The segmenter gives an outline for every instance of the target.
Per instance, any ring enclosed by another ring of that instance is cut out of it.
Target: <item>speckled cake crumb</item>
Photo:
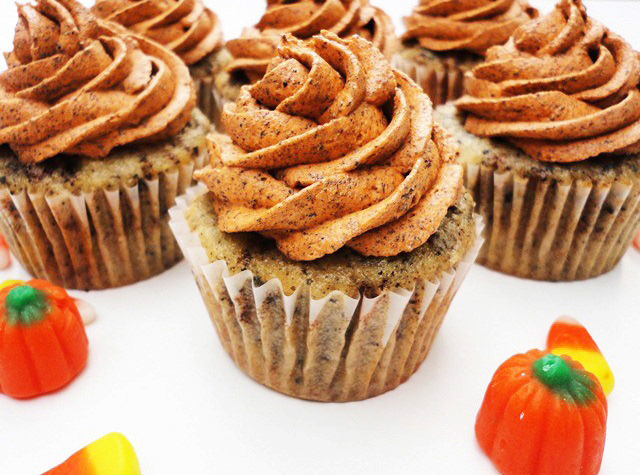
[[[274,242],[253,233],[224,233],[217,228],[215,214],[210,200],[206,194],[197,199],[189,206],[186,215],[190,228],[198,234],[211,262],[222,259],[226,261],[232,275],[247,269],[254,273],[257,285],[277,277],[282,283],[286,294],[291,294],[300,283],[306,283],[311,286],[311,297],[321,298],[333,290],[339,290],[355,298],[362,291],[369,297],[377,295],[383,290],[401,288],[412,290],[417,277],[433,281],[460,262],[475,241],[475,226],[473,218],[473,201],[469,193],[464,193],[456,204],[450,208],[438,231],[422,246],[410,253],[404,253],[388,258],[374,258],[362,256],[354,251],[344,248],[333,254],[311,262],[291,261],[279,252]]]

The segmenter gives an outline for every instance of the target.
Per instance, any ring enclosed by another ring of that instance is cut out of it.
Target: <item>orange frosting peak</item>
[[[0,74],[0,143],[8,143],[24,163],[39,162],[63,153],[88,156],[96,158],[105,157],[114,147],[142,140],[157,140],[171,136],[184,127],[194,106],[195,97],[189,71],[179,58],[155,43],[136,36],[116,33],[109,24],[97,20],[74,0],[38,0],[35,5],[19,5],[19,21],[15,31],[14,51],[5,55],[10,69]]]
[[[228,232],[254,231],[276,240],[280,250],[292,260],[314,260],[347,246],[367,256],[389,256],[410,251],[422,245],[438,228],[448,209],[457,199],[462,187],[462,168],[453,162],[457,151],[450,138],[433,120],[431,102],[417,85],[400,72],[393,70],[380,52],[370,42],[356,36],[344,40],[329,31],[305,41],[286,34],[282,40],[264,78],[252,86],[244,86],[236,103],[225,106],[222,119],[228,135],[214,135],[211,140],[212,165],[195,174],[211,191],[221,230]]]
[[[537,17],[537,10],[528,6],[527,0],[421,0],[411,15],[404,19],[407,30],[402,40],[416,39],[424,48],[434,51],[445,51],[464,50],[484,55],[489,47],[505,43],[513,32],[521,25]]]
[[[217,16],[210,9],[206,8],[201,0],[97,0],[92,10],[97,16],[118,23],[139,34],[158,42],[176,53],[188,65],[194,64],[222,46],[222,30]]]
[[[459,108],[469,113],[465,126],[472,133],[483,136],[498,136],[506,138],[534,158],[545,161],[569,162],[582,160],[605,153],[626,153],[640,151],[640,93],[638,86],[640,75],[640,58],[626,41],[586,15],[586,11],[580,0],[561,0],[550,14],[518,29],[506,45],[492,48],[488,53],[486,62],[476,67],[467,77],[468,95],[456,102]]]
[[[391,19],[381,10],[368,4],[368,0],[268,0],[267,10],[255,27],[246,29],[240,38],[227,42],[226,47],[235,58],[227,68],[228,72],[243,72],[253,84],[264,75],[271,60],[276,54],[276,50],[281,35],[289,33],[298,38],[305,39],[317,34],[322,30],[328,30],[344,38],[357,34],[369,40],[390,60],[398,45]]]

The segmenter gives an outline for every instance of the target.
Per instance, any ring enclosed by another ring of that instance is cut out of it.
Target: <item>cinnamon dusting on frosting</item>
[[[488,53],[486,62],[476,67],[467,78],[468,95],[456,102],[459,108],[469,113],[465,126],[469,132],[482,136],[495,136],[504,137],[534,158],[545,161],[566,162],[580,161],[605,153],[626,153],[640,151],[640,93],[638,86],[640,75],[640,58],[627,42],[588,16],[581,0],[561,0],[550,14],[518,29],[506,45],[492,48]]]
[[[529,6],[527,0],[421,0],[411,15],[404,19],[407,30],[403,36],[403,40],[416,40],[424,48],[439,52],[464,50],[484,55],[489,47],[505,43],[516,28],[537,16],[537,10]]]
[[[176,53],[186,64],[191,65],[199,61],[222,46],[222,31],[219,20],[215,13],[205,7],[202,0],[97,0],[92,12],[97,16],[122,25],[132,31],[158,42]]]
[[[14,51],[5,55],[10,69],[0,74],[0,143],[8,143],[24,163],[39,162],[59,154],[82,155],[97,158],[105,157],[114,147],[134,142],[160,140],[176,134],[186,125],[195,103],[195,95],[188,69],[179,58],[167,50],[141,37],[116,33],[110,25],[98,20],[74,0],[37,0],[36,4],[19,6],[19,21],[15,31]]]
[[[369,40],[389,59],[395,52],[398,46],[392,21],[381,9],[369,5],[368,0],[268,0],[267,10],[255,27],[245,29],[241,37],[227,42],[226,46],[234,58],[227,68],[230,73],[243,73],[253,84],[264,76],[271,59],[278,54],[276,50],[282,34],[289,33],[298,38],[305,39],[317,34],[322,30],[328,30],[344,38],[357,34]]]
[[[380,52],[367,41],[357,36],[343,39],[327,31],[306,41],[288,35],[284,36],[264,78],[252,86],[244,86],[237,102],[225,106],[222,119],[228,135],[215,134],[211,138],[212,164],[195,174],[210,190],[218,218],[218,227],[225,232],[257,232],[274,239],[282,252],[293,260],[313,260],[348,246],[367,256],[389,256],[411,251],[424,244],[438,228],[449,207],[455,203],[462,188],[462,167],[454,162],[457,150],[447,133],[433,121],[431,102],[418,86],[400,72],[393,70]]]

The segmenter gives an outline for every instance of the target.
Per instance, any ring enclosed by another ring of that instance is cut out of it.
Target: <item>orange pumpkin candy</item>
[[[507,475],[596,475],[600,468],[605,442],[607,411],[607,402],[600,383],[593,375],[583,370],[582,366],[568,357],[544,353],[538,350],[532,350],[527,353],[513,356],[498,368],[488,388],[476,421],[476,436],[481,447],[501,473]]]
[[[0,290],[0,392],[16,398],[29,398],[54,391],[66,385],[80,373],[86,364],[88,353],[88,342],[82,321],[75,303],[65,290],[42,280],[32,280],[26,283],[17,282],[4,286]]]

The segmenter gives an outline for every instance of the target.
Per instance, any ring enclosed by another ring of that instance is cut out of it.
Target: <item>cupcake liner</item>
[[[183,252],[191,267],[212,321],[224,349],[243,371],[257,381],[277,391],[299,398],[321,401],[352,401],[366,399],[396,388],[413,374],[424,360],[453,298],[481,247],[481,219],[476,216],[477,240],[461,262],[435,282],[423,281],[417,283],[413,291],[387,291],[375,298],[352,298],[339,291],[333,291],[320,300],[311,299],[307,286],[299,286],[291,296],[284,295],[280,280],[274,279],[258,287],[254,283],[253,274],[247,270],[231,276],[225,261],[210,262],[196,234],[190,230],[184,214],[189,203],[207,189],[199,186],[189,189],[170,211],[170,225]]]
[[[222,96],[215,86],[215,82],[213,77],[194,79],[195,90],[197,94],[198,106],[202,112],[206,115],[215,127],[220,131],[221,119],[221,115],[224,105],[230,101],[222,97]]]
[[[225,65],[225,49],[220,52],[216,52],[210,57],[206,59],[207,67],[199,66],[192,66],[190,69],[196,93],[198,107],[209,119],[220,131],[222,109],[226,103],[232,102],[222,96],[216,85],[216,75],[220,73],[217,71]]]
[[[176,198],[190,186],[194,167],[201,168],[207,158],[204,152],[188,165],[182,165],[170,173],[164,173],[151,180],[141,180],[136,186],[78,194],[62,191],[51,193],[32,193],[25,191],[15,194],[0,188],[0,229],[11,249],[25,269],[33,275],[69,289],[101,289],[125,285],[151,277],[174,265],[181,259],[181,253],[167,224],[167,210],[174,205]]]
[[[582,280],[603,274],[614,268],[631,244],[635,232],[640,225],[640,186],[629,183],[615,183],[608,185],[600,185],[585,181],[560,182],[551,178],[523,177],[511,172],[501,172],[489,165],[466,164],[465,169],[465,184],[473,192],[477,212],[485,218],[485,242],[478,258],[478,263],[505,273],[538,280],[567,281]]]
[[[391,65],[395,68],[406,74],[419,85],[430,98],[434,106],[440,105],[459,98],[464,94],[464,76],[465,72],[458,66],[453,58],[447,58],[438,62],[434,61],[432,65],[420,64],[399,54],[395,54],[392,58]]]

